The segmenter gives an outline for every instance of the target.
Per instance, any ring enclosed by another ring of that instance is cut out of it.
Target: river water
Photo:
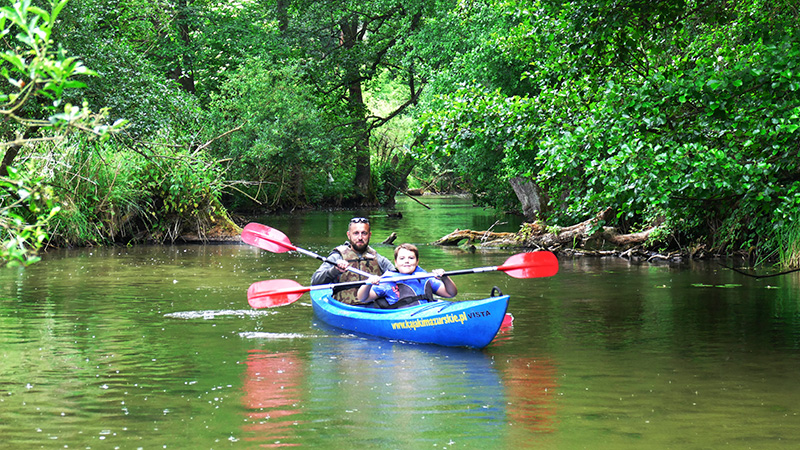
[[[308,293],[291,306],[256,311],[247,306],[246,287],[258,280],[288,278],[305,285],[319,261],[296,253],[273,254],[242,244],[56,250],[31,268],[0,268],[0,447],[12,449],[248,449],[292,446],[331,449],[484,449],[797,448],[800,444],[800,273],[759,280],[738,275],[713,261],[685,263],[633,263],[617,258],[560,259],[560,273],[550,278],[516,279],[499,272],[458,276],[459,298],[483,298],[496,286],[509,295],[515,322],[482,351],[415,345],[354,336],[324,327],[313,318]],[[393,230],[401,242],[419,243],[423,268],[453,270],[502,264],[515,250],[469,251],[425,245],[458,228],[516,231],[520,219],[501,217],[458,198],[423,197],[430,210],[409,199],[399,199],[400,219],[387,217],[387,210],[319,211],[258,218],[259,222],[284,231],[294,245],[324,254],[343,241],[346,224],[353,215],[371,217],[376,250],[389,257],[393,247],[379,244]]]

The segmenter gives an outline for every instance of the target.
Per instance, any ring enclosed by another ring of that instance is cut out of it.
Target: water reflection
[[[492,357],[480,351],[408,344],[341,334],[334,331],[325,336],[313,336],[301,342],[300,346],[311,345],[308,355],[301,351],[271,351],[256,349],[248,351],[242,397],[249,423],[244,428],[248,441],[266,447],[304,445],[324,442],[326,448],[389,447],[449,446],[459,442],[463,446],[488,445],[504,432],[507,421],[507,393]]]
[[[508,400],[507,412],[510,424],[524,428],[528,432],[540,434],[554,433],[557,429],[557,419],[556,398],[558,394],[557,372],[555,364],[548,358],[523,357],[519,358],[510,358],[497,364],[502,373]]]
[[[341,436],[358,444],[396,446],[402,442],[419,448],[456,442],[464,444],[488,440],[502,432],[506,419],[505,395],[500,376],[487,355],[478,351],[406,344],[343,335],[315,341],[311,357],[309,388],[315,401],[330,405],[330,414],[320,419],[325,425],[322,430],[348,430]],[[338,440],[338,436],[328,436],[328,439]]]
[[[459,277],[460,298],[484,298],[495,284],[512,297],[509,310],[517,320],[483,351],[438,348],[361,338],[315,328],[309,297],[283,308],[255,311],[247,307],[245,290],[254,280],[288,278],[305,284],[320,262],[294,254],[273,254],[244,245],[66,249],[46,254],[43,262],[25,269],[0,268],[0,435],[3,449],[58,448],[253,448],[296,445],[323,449],[380,448],[594,448],[797,448],[800,444],[800,390],[795,376],[800,370],[800,273],[762,280],[747,279],[712,262],[677,265],[628,262],[617,258],[561,260],[559,275],[543,279],[516,279],[499,272]],[[381,220],[378,211],[346,211],[302,213],[263,221],[286,232],[296,244],[323,254],[344,240],[345,223],[354,215],[370,215],[379,238],[396,229],[402,241],[428,243],[458,228],[485,229],[495,221],[476,225],[471,205],[427,200],[435,210],[402,204],[404,219]],[[513,250],[477,251],[421,246],[425,267],[453,269],[502,264]],[[390,255],[389,245],[377,250]]]
[[[304,370],[301,361],[296,352],[272,352],[254,349],[249,351],[246,363],[247,367],[243,382],[243,403],[246,409],[250,424],[242,428],[249,436],[246,441],[258,443],[260,447],[274,447],[297,446],[296,434],[293,430],[299,423],[296,417],[300,412],[299,405],[301,401]]]

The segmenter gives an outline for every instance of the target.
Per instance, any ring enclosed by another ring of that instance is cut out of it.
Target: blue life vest
[[[371,288],[379,297],[374,301],[381,309],[395,309],[423,303],[436,301],[432,293],[437,291],[443,283],[439,280],[432,277],[407,280],[399,282],[385,281]],[[387,277],[396,277],[405,275],[397,272],[388,271],[382,276]],[[417,267],[412,274],[428,273],[424,270]]]

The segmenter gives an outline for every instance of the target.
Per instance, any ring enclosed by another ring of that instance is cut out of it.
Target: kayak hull
[[[331,289],[311,291],[313,309],[316,316],[323,322],[331,326],[356,333],[411,342],[456,347],[483,348],[491,342],[499,330],[505,318],[510,296],[489,297],[485,299],[454,302],[442,301],[397,309],[379,309],[359,307],[345,304],[333,299]]]

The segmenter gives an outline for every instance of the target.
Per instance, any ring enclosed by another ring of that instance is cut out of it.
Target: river
[[[486,449],[797,448],[800,444],[800,273],[761,279],[741,276],[712,261],[677,263],[640,263],[612,257],[559,259],[560,273],[550,278],[516,279],[500,272],[456,276],[460,298],[485,298],[494,285],[510,296],[515,322],[482,351],[417,345],[358,337],[325,327],[314,319],[307,293],[291,306],[255,311],[247,305],[246,288],[258,280],[288,278],[305,285],[319,261],[296,253],[273,254],[244,244],[83,248],[48,252],[40,263],[27,268],[0,268],[0,440],[6,449],[248,449],[280,447],[339,449]],[[396,208],[404,217],[390,218],[385,210],[318,211],[261,217],[257,221],[285,232],[294,245],[324,254],[342,241],[351,216],[370,216],[375,249],[389,258],[393,247],[379,243],[394,230],[400,242],[418,243],[422,268],[453,270],[502,264],[516,250],[466,250],[425,245],[458,228],[517,231],[519,219],[472,206],[465,198],[422,197],[431,209],[401,197]]]

